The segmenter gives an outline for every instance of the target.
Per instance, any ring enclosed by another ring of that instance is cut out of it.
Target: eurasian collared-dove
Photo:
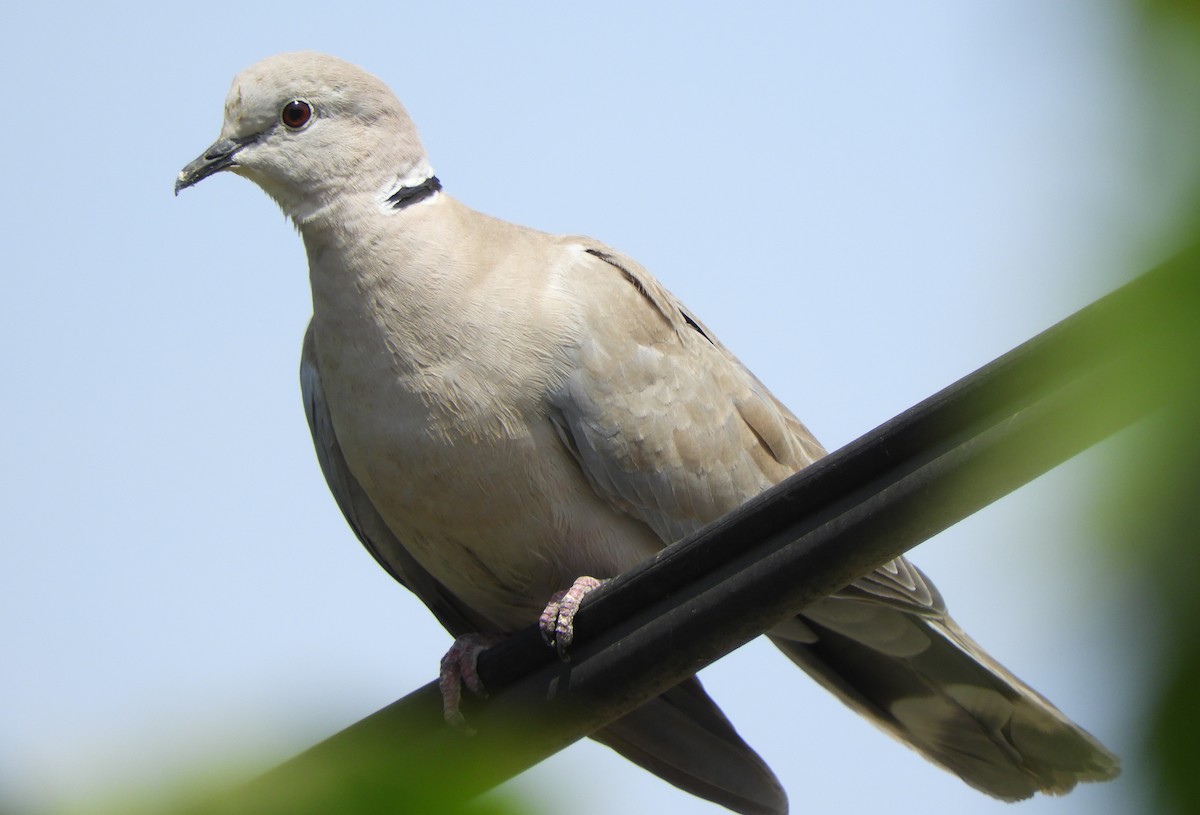
[[[254,181],[276,200],[302,233],[309,259],[314,315],[304,341],[301,370],[304,400],[320,464],[336,500],[359,538],[386,570],[420,597],[453,635],[509,632],[537,620],[549,597],[581,576],[614,576],[812,462],[825,452],[807,430],[688,310],[633,260],[591,239],[549,235],[479,214],[443,192],[405,110],[379,78],[320,53],[294,53],[269,58],[245,70],[232,83],[219,140],[178,175],[176,192],[224,169]],[[1116,775],[1117,758],[979,648],[954,624],[934,586],[905,559],[897,559],[770,632],[777,647],[855,710],[980,790],[1010,801]],[[594,736],[668,781],[742,813],[782,813],[788,805],[776,779],[693,678]]]

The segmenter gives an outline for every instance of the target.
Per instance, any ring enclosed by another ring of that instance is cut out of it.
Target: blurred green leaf
[[[1162,354],[1174,357],[1175,371],[1184,371],[1185,381],[1172,383],[1183,393],[1174,408],[1155,418],[1138,438],[1140,445],[1130,445],[1114,480],[1120,495],[1107,495],[1103,512],[1125,567],[1145,577],[1147,613],[1157,615],[1161,640],[1156,693],[1144,740],[1155,800],[1162,815],[1191,815],[1200,811],[1200,644],[1200,300],[1194,289],[1180,292],[1174,307],[1190,312],[1192,333]],[[1195,0],[1140,0],[1134,3],[1146,77],[1153,92],[1145,129],[1151,149],[1169,156],[1200,156],[1200,3]],[[1200,235],[1200,186],[1193,177],[1183,195],[1183,210],[1173,215],[1195,241]],[[1161,315],[1145,314],[1142,319],[1153,321]]]

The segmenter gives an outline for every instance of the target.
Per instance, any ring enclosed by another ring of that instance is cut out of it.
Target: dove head
[[[419,184],[433,175],[418,134],[402,105],[380,79],[353,65],[323,54],[304,52],[275,55],[244,70],[235,78],[226,101],[224,121],[218,140],[180,172],[175,183],[175,193],[225,169],[254,181],[279,203],[285,213],[300,225],[340,196],[377,195],[381,202],[401,188]]]

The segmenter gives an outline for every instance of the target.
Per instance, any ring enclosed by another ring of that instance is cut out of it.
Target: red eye
[[[299,129],[305,126],[310,120],[312,116],[312,109],[308,102],[301,100],[293,100],[284,105],[281,111],[280,117],[283,124],[287,127],[293,129]]]

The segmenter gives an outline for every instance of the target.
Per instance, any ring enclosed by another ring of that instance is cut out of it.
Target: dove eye
[[[311,120],[313,112],[311,105],[303,100],[292,100],[284,105],[280,114],[280,119],[286,127],[295,130],[302,128]]]

